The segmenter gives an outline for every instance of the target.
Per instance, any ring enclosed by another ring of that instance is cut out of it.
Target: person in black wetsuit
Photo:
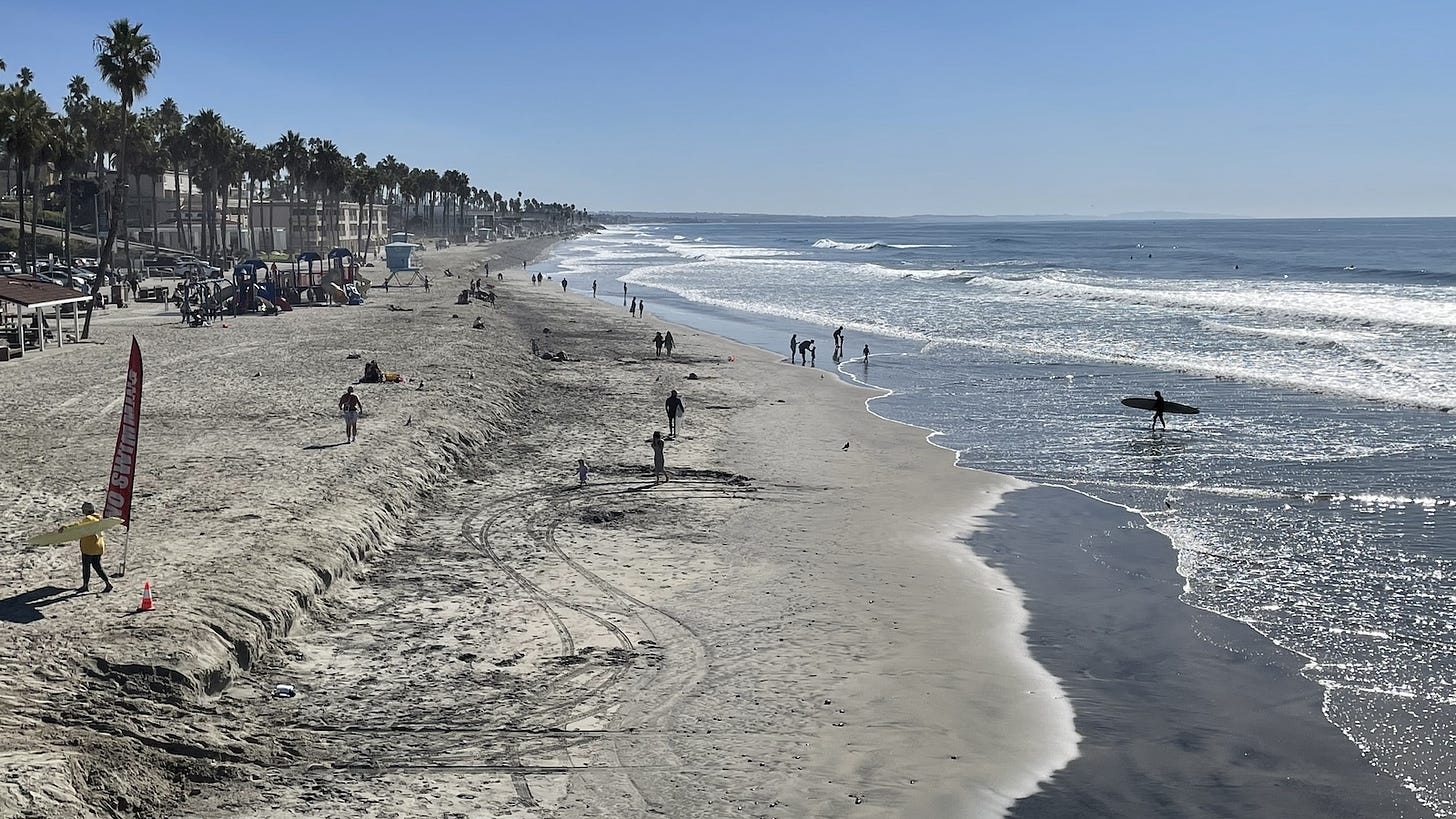
[[[672,390],[665,402],[665,408],[668,419],[669,429],[669,438],[675,437],[677,433],[678,421],[684,412],[684,405],[676,390]]]
[[[1166,428],[1166,421],[1164,418],[1164,412],[1165,400],[1160,391],[1155,390],[1154,395],[1154,413],[1152,425],[1151,429],[1156,429],[1160,421],[1164,430]]]

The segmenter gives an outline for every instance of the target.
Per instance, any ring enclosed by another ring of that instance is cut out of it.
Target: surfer
[[[1164,430],[1166,428],[1166,421],[1164,417],[1165,400],[1160,391],[1154,390],[1154,414],[1151,428],[1155,429],[1160,421]]]
[[[362,410],[362,405],[351,385],[339,399],[338,406],[343,413],[346,429],[347,442],[352,443],[357,439],[357,421]]]
[[[677,433],[678,421],[680,417],[684,414],[684,404],[676,390],[671,390],[669,396],[665,402],[665,408],[668,419],[669,431],[669,437],[675,437]]]
[[[83,592],[89,590],[91,572],[93,567],[105,585],[103,592],[113,592],[113,585],[102,567],[101,560],[104,550],[104,538],[100,533],[80,538],[79,543],[81,558],[83,582],[79,590]],[[72,525],[97,522],[102,519],[91,502],[84,502],[81,507],[83,518]]]
[[[649,442],[653,450],[654,465],[654,483],[667,480],[667,474],[665,468],[665,442],[660,431],[655,431]]]

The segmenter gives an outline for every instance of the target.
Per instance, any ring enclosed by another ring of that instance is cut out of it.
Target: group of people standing
[[[816,343],[814,339],[800,340],[796,332],[791,337],[789,362],[794,364],[796,357],[800,366],[816,366]],[[844,356],[844,329],[842,325],[833,331],[833,338],[834,346],[833,359],[837,364]],[[870,352],[868,343],[863,348],[863,356],[867,365]]]

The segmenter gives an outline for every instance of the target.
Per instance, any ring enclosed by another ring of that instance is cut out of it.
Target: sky
[[[1104,216],[1133,211],[1178,211],[1260,217],[1456,216],[1456,113],[1449,86],[1456,76],[1456,2],[1178,2],[754,0],[723,2],[491,2],[255,0],[239,3],[68,0],[64,3],[4,3],[0,54],[11,74],[26,65],[55,109],[71,75],[85,75],[95,92],[109,95],[95,72],[92,39],[118,16],[140,22],[162,52],[161,65],[139,107],[173,97],[187,114],[211,107],[261,145],[291,128],[377,160],[390,153],[411,166],[463,170],[475,186],[598,210],[701,211],[831,215],[1062,214]]]

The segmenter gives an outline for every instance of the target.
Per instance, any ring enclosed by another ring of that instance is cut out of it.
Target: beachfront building
[[[386,243],[387,219],[387,205],[380,203],[361,209],[357,202],[300,201],[296,203],[274,200],[253,203],[251,221],[259,227],[258,233],[268,244],[259,245],[259,252],[280,251],[294,253],[342,247],[362,256],[366,249],[375,254]]]

